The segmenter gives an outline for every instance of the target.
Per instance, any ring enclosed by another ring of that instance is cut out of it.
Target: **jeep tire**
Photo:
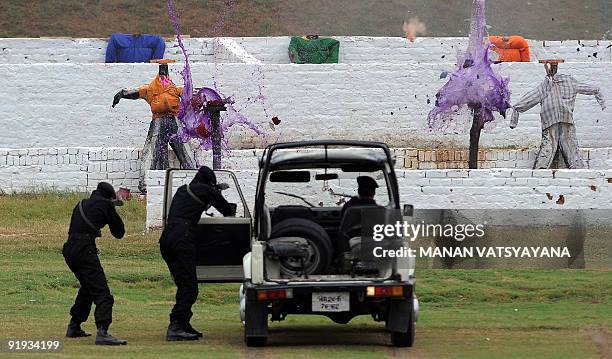
[[[245,344],[249,347],[261,347],[266,345],[268,333],[268,312],[267,304],[258,301],[257,297],[253,298],[247,294],[246,295],[245,311],[244,338]],[[255,293],[254,291],[250,293]]]
[[[330,239],[327,233],[323,227],[313,221],[301,218],[290,218],[280,222],[273,227],[270,238],[289,237],[298,237],[303,238],[308,241],[309,247],[309,256],[304,264],[304,272],[307,274],[325,274],[332,262],[333,256],[333,247]],[[286,274],[293,275],[300,274],[297,265],[291,265],[287,262],[281,260],[281,271]]]

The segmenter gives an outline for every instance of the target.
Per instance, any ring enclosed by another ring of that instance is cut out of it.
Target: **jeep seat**
[[[363,209],[382,208],[382,206],[371,204],[373,205],[367,205],[353,206],[346,209],[341,221],[338,233],[337,248],[338,253],[341,254],[345,252],[349,252],[351,249],[351,243],[356,244],[360,241],[362,225],[361,227],[362,214],[361,212]],[[350,239],[359,239],[359,241],[352,240]]]

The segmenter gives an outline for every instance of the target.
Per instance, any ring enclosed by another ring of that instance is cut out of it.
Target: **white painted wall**
[[[438,78],[442,71],[452,69],[457,47],[465,47],[463,38],[421,38],[412,43],[399,38],[341,37],[341,65],[288,65],[287,50],[289,38],[266,38],[187,39],[196,86],[209,86],[216,80],[222,93],[235,97],[237,106],[248,117],[265,128],[268,142],[328,138],[351,138],[383,141],[396,148],[398,164],[417,169],[446,166],[447,162],[438,159],[411,157],[403,148],[421,149],[428,148],[461,149],[467,147],[469,118],[445,131],[430,131],[426,125],[426,116],[433,105],[435,93],[446,81]],[[135,190],[137,182],[137,161],[148,126],[150,115],[146,102],[123,100],[115,110],[110,108],[113,95],[120,89],[148,83],[158,70],[154,64],[102,64],[106,42],[99,39],[0,39],[0,76],[5,82],[0,88],[0,113],[4,114],[0,133],[0,191],[6,192],[55,189],[81,191],[90,190],[100,179]],[[609,41],[532,42],[533,58],[562,56],[571,61],[587,61],[561,65],[561,72],[573,74],[580,80],[601,86],[609,105],[607,112],[601,112],[593,98],[581,96],[577,100],[575,113],[578,137],[585,158],[591,169],[611,169],[612,95],[611,91],[612,75]],[[519,128],[510,131],[507,120],[499,119],[485,129],[481,144],[487,151],[483,166],[529,168],[541,135],[537,108],[521,117]],[[543,79],[542,65],[513,63],[496,66],[501,73],[512,78],[513,102]],[[265,144],[246,130],[235,129],[230,134],[232,149],[259,148]],[[255,150],[235,151],[227,162],[228,168],[255,169],[256,163]],[[267,123],[273,115],[283,120],[275,132],[269,129]],[[168,43],[168,57],[182,59],[179,49]],[[181,63],[171,66],[176,82],[180,84]],[[251,103],[260,94],[266,97],[264,102]]]
[[[99,181],[106,181],[117,187],[124,187],[138,192],[139,160],[142,151],[138,148],[59,148],[0,149],[0,193],[15,193],[57,190],[83,192],[93,190]],[[449,163],[443,159],[435,159],[435,152],[412,149],[392,148],[396,161],[396,170],[448,168],[454,164],[466,166],[466,160]],[[517,150],[489,149],[484,151],[484,160],[480,162],[479,168],[493,168],[530,169],[535,161],[535,150]],[[235,150],[226,154],[223,160],[223,169],[256,171],[262,150]],[[601,149],[584,149],[582,154],[589,169],[605,170],[612,168],[612,147]],[[210,152],[199,154],[198,159],[200,164],[210,164],[213,160]],[[171,166],[178,169],[179,164],[171,153]]]
[[[340,63],[400,63],[415,62],[438,63],[454,63],[458,49],[466,48],[467,38],[418,38],[413,43],[400,37],[339,36],[334,38],[341,42]],[[107,39],[85,38],[0,38],[0,63],[103,63],[107,44]],[[529,40],[533,61],[544,58],[561,57],[571,62],[612,62],[612,42],[608,40],[581,40],[549,41]],[[241,37],[239,38],[222,38],[222,42],[228,40],[237,42],[251,55],[265,63],[276,64],[289,63],[288,48],[290,37]],[[217,52],[215,60],[214,38],[186,38],[185,42],[193,62],[245,62],[240,58],[227,53],[222,46],[216,48]],[[166,57],[181,60],[182,55],[174,39],[166,39]]]
[[[444,209],[448,208],[467,209],[612,209],[612,185],[609,181],[612,171],[574,170],[543,170],[497,169],[493,170],[401,170],[397,172],[401,198],[401,202],[413,204],[417,209]],[[156,228],[162,226],[162,219],[165,171],[149,171],[147,175],[149,190],[147,197],[147,229]],[[235,170],[247,203],[252,209],[258,172],[251,170]]]
[[[454,63],[456,59],[458,50],[464,51],[469,39],[457,37],[441,38],[421,37],[412,42],[400,37],[377,37],[355,36],[353,37],[333,37],[341,42],[339,63],[406,63],[410,62],[425,63]],[[556,58],[560,57],[569,62],[612,62],[612,48],[608,47],[612,42],[608,40],[596,41],[573,40],[559,41],[548,41],[528,40],[531,51],[531,60],[536,61],[540,59]],[[262,37],[260,38],[236,38],[237,42],[250,54],[266,63],[289,63],[287,49],[290,41],[290,37]],[[592,55],[597,52],[597,56]]]
[[[70,191],[83,192],[93,190],[99,181],[107,181],[117,187],[126,187],[136,191],[138,184],[138,159],[140,155],[140,150],[133,148],[76,148],[56,147],[54,148],[0,149],[0,193],[30,192],[43,191]]]
[[[0,63],[13,63],[17,64],[26,63],[104,63],[107,44],[107,39],[89,38],[0,38]],[[235,58],[225,56],[221,47],[215,48],[215,41],[211,38],[198,38],[190,39],[184,39],[193,62],[215,62],[215,50],[217,50],[217,62],[242,62]],[[182,51],[177,47],[175,39],[168,39],[166,43],[165,57],[183,61]]]
[[[428,129],[425,116],[433,107],[436,92],[447,80],[439,78],[441,71],[451,68],[442,64],[392,64],[288,65],[208,64],[193,64],[193,78],[197,86],[210,86],[215,78],[223,94],[234,96],[238,108],[244,107],[243,114],[265,127],[269,142],[326,138],[353,138],[383,141],[394,147],[467,147],[470,116],[466,114],[464,124],[441,131]],[[0,131],[0,148],[63,147],[139,147],[143,144],[150,117],[149,106],[142,100],[137,101],[123,100],[114,110],[110,107],[114,94],[123,87],[135,87],[149,82],[157,70],[155,64],[0,64],[0,75],[5,85],[0,87],[0,109],[4,130]],[[561,72],[574,75],[581,81],[600,86],[609,105],[603,113],[593,97],[579,96],[576,102],[575,120],[580,147],[612,147],[612,63],[569,63],[561,66]],[[486,128],[481,140],[483,147],[507,147],[532,148],[540,144],[539,108],[535,108],[522,116],[518,129],[508,129],[509,121],[500,118]],[[542,65],[534,63],[507,63],[496,66],[503,75],[511,77],[512,98],[514,102],[541,82],[545,74]],[[263,144],[248,131],[234,130],[231,134],[231,144],[234,149],[259,147]],[[267,125],[272,116],[278,116],[282,122],[275,133]],[[180,84],[180,64],[173,64],[172,70],[176,82]],[[267,99],[262,102],[248,104],[261,93]]]

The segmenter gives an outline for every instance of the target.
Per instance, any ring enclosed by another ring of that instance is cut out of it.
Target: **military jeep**
[[[413,345],[418,314],[418,301],[415,294],[414,259],[400,258],[372,263],[360,260],[364,218],[374,211],[400,211],[400,198],[392,153],[385,144],[373,142],[320,140],[269,145],[260,156],[258,173],[239,172],[244,185],[256,185],[252,217],[235,172],[216,171],[218,182],[227,182],[231,188],[223,193],[229,200],[238,204],[237,217],[223,217],[212,210],[203,215],[196,230],[198,266],[197,270],[199,282],[242,282],[240,290],[240,316],[244,326],[244,339],[247,346],[263,346],[267,343],[269,321],[282,321],[289,315],[323,315],[340,324],[345,324],[358,315],[371,315],[374,320],[384,322],[393,346],[409,347]],[[343,211],[342,205],[356,193],[356,177],[365,175],[375,179],[379,187],[375,197],[376,205],[351,207]],[[164,219],[169,208],[173,193],[179,185],[189,181],[194,175],[188,171],[168,170],[166,179]],[[409,215],[409,205],[400,214]]]

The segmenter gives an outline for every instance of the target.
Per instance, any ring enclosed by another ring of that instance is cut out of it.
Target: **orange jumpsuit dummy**
[[[189,152],[188,143],[183,143],[178,135],[179,124],[176,117],[180,107],[180,98],[183,89],[178,87],[171,81],[167,64],[173,60],[152,60],[159,63],[159,74],[149,84],[136,89],[123,89],[115,95],[112,107],[118,104],[121,98],[130,99],[145,99],[150,106],[152,114],[152,118],[140,161],[139,190],[146,193],[145,174],[147,169],[156,170],[164,170],[169,167],[168,152],[168,144],[172,148],[183,169],[193,169],[194,165]]]
[[[491,43],[491,49],[499,55],[499,62],[530,62],[530,52],[528,43],[523,37],[514,35],[516,36],[503,37],[499,36],[488,36]]]

